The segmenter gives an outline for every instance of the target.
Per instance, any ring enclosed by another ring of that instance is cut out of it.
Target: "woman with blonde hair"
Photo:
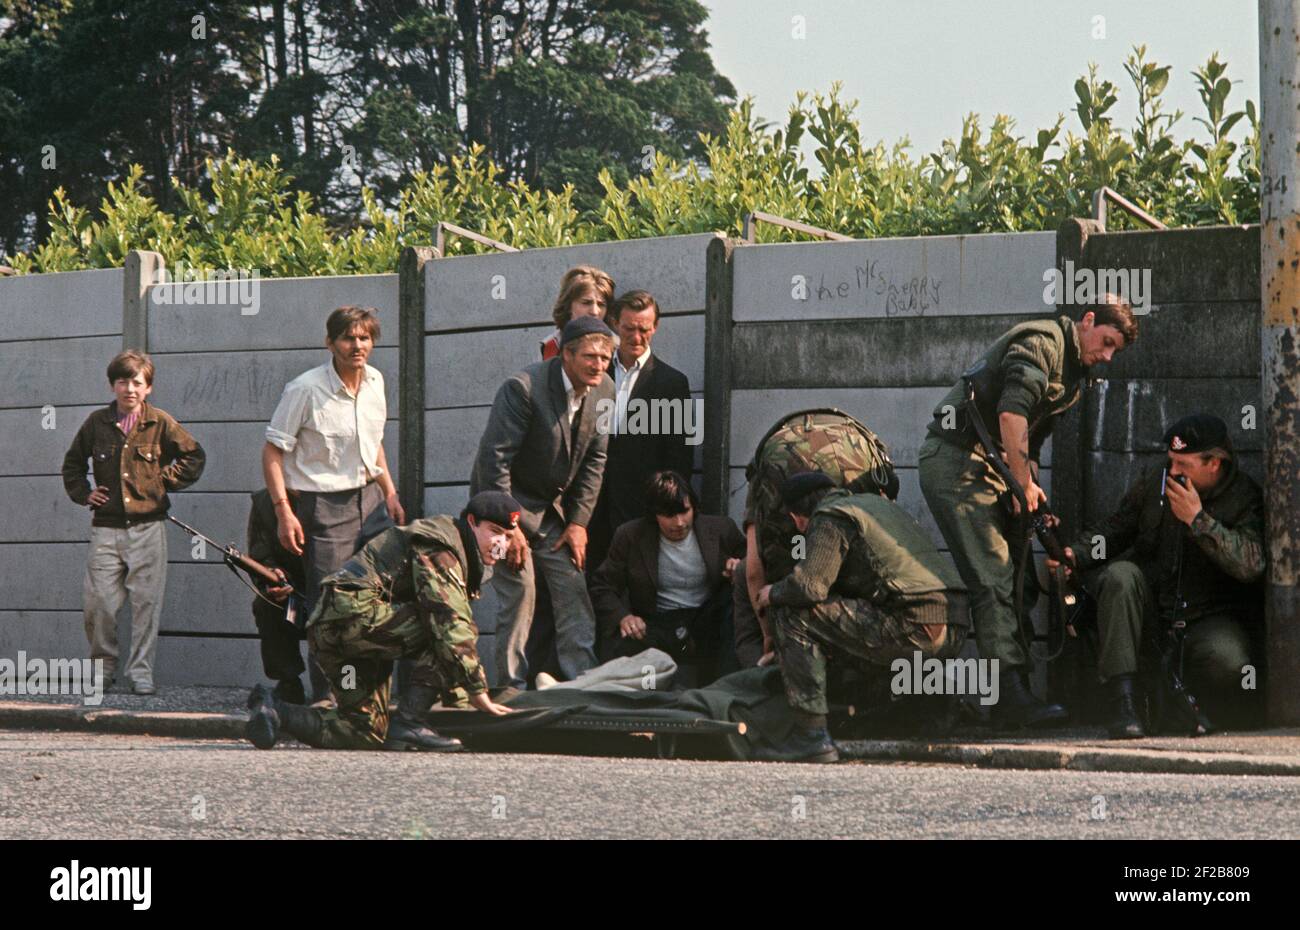
[[[594,316],[602,320],[613,301],[615,287],[612,278],[603,271],[593,266],[581,265],[571,268],[564,274],[552,313],[557,330],[540,345],[542,360],[548,360],[558,354],[560,335],[563,328],[571,319],[583,316]]]

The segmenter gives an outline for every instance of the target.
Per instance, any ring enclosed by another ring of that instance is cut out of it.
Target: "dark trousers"
[[[617,626],[606,631],[601,646],[601,661],[637,654],[647,648],[656,648],[672,656],[680,665],[674,686],[679,689],[703,686],[739,668],[734,647],[732,585],[724,583],[705,604],[695,608],[653,612],[642,616],[647,628],[644,638],[623,637]]]
[[[302,631],[285,621],[285,608],[274,606],[259,598],[253,603],[253,615],[259,633],[261,655],[264,672],[267,678],[277,682],[299,678],[305,668],[299,644],[304,638]]]
[[[373,538],[392,526],[378,482],[371,482],[358,489],[336,492],[299,492],[296,510],[305,536],[304,561],[306,611],[309,617],[319,599],[322,579],[337,570],[359,549]],[[310,664],[313,698],[319,699],[327,695],[328,684],[314,662]]]

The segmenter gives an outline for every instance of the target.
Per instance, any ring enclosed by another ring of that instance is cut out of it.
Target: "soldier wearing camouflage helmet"
[[[853,417],[833,407],[796,411],[780,419],[760,441],[746,471],[748,490],[743,523],[747,539],[746,580],[754,620],[748,620],[749,611],[742,611],[736,618],[737,653],[743,658],[750,653],[747,640],[761,636],[763,657],[774,656],[775,642],[763,611],[757,607],[758,592],[767,584],[784,578],[794,567],[793,549],[796,525],[781,501],[780,490],[784,480],[794,473],[814,471],[824,473],[839,487],[883,491],[896,497],[898,480],[886,446],[871,430]]]
[[[759,606],[769,607],[770,623],[776,633],[786,697],[798,724],[780,744],[767,748],[756,757],[776,761],[831,762],[839,757],[827,730],[827,650],[881,668],[918,653],[927,658],[955,658],[965,643],[969,624],[964,585],[947,559],[940,555],[925,530],[883,490],[858,493],[835,487],[831,478],[819,472],[800,472],[786,479],[781,486],[782,503],[797,530],[806,537],[806,555],[783,580],[760,589]]]
[[[504,492],[486,491],[473,497],[459,518],[438,515],[388,530],[369,542],[338,571],[324,578],[321,597],[308,622],[308,638],[339,702],[336,710],[286,704],[264,685],[256,686],[249,698],[248,738],[257,748],[271,748],[283,730],[307,745],[324,748],[453,751],[463,748],[459,740],[439,735],[428,726],[424,715],[438,697],[461,688],[474,708],[499,716],[509,711],[491,700],[476,647],[478,635],[469,602],[478,596],[484,569],[503,557],[520,512],[519,504]],[[394,659],[413,659],[412,677],[398,714],[389,720],[389,679]]]
[[[1064,551],[1075,571],[1101,570],[1096,579],[1100,641],[1098,671],[1107,684],[1107,728],[1112,738],[1137,738],[1145,735],[1134,682],[1142,640],[1151,638],[1151,626],[1184,623],[1183,662],[1186,686],[1200,701],[1211,721],[1238,725],[1254,723],[1257,689],[1242,688],[1243,670],[1260,651],[1264,570],[1264,498],[1260,485],[1239,469],[1225,422],[1209,414],[1196,414],[1177,421],[1163,436],[1167,459],[1162,468],[1147,469],[1131,484],[1113,515]]]

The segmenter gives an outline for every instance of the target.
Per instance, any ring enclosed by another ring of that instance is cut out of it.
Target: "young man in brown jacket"
[[[191,486],[201,476],[206,455],[191,435],[171,416],[146,402],[153,385],[154,366],[147,354],[129,349],[112,358],[106,373],[115,395],[115,402],[90,414],[78,431],[63,461],[62,474],[67,495],[77,504],[92,508],[92,528],[83,594],[85,626],[93,660],[103,660],[104,688],[110,687],[117,674],[118,654],[116,612],[129,596],[132,614],[132,643],[125,673],[136,694],[155,694],[153,668],[166,575],[167,551],[164,522],[170,504],[167,493]],[[90,459],[95,483],[93,490],[85,472]]]

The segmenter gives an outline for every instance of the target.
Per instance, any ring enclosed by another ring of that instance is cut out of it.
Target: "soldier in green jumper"
[[[484,568],[504,557],[510,532],[517,523],[520,506],[505,492],[485,491],[473,497],[460,517],[436,516],[389,529],[369,542],[322,584],[322,594],[308,622],[308,638],[338,700],[337,710],[297,706],[278,699],[272,690],[260,684],[250,695],[247,737],[257,748],[271,748],[283,730],[305,744],[321,748],[455,751],[463,748],[459,740],[440,736],[427,725],[425,713],[440,696],[463,689],[473,707],[498,716],[509,711],[491,700],[476,648],[477,634],[469,602],[478,596]],[[390,720],[388,683],[394,659],[413,659],[411,681],[400,712]]]
[[[915,520],[881,491],[855,494],[835,487],[829,475],[807,471],[789,477],[781,486],[782,500],[796,528],[806,539],[806,551],[786,578],[761,590],[758,601],[768,609],[776,634],[787,701],[794,710],[798,724],[784,743],[757,757],[783,761],[834,762],[839,756],[826,728],[826,650],[886,668],[898,658],[912,659],[916,651],[926,658],[955,658],[965,643],[969,624],[964,585]]]
[[[737,654],[745,666],[762,656],[764,661],[774,657],[775,642],[763,611],[757,609],[756,598],[761,587],[786,577],[793,568],[792,548],[795,527],[779,496],[783,480],[798,472],[819,471],[829,476],[837,486],[866,490],[884,489],[896,497],[898,481],[887,447],[871,430],[851,416],[831,407],[798,411],[782,417],[760,441],[746,471],[748,487],[743,524],[747,539],[745,574],[749,604],[736,615]]]
[[[918,457],[920,486],[970,594],[971,611],[980,657],[999,660],[999,701],[993,710],[995,724],[1009,728],[1058,724],[1068,716],[1062,705],[1042,703],[1028,690],[1029,653],[1026,616],[1038,594],[1032,564],[1024,572],[1024,603],[1014,604],[1016,563],[1022,549],[1013,530],[1020,521],[1002,505],[1008,486],[989,464],[964,407],[967,386],[960,380],[938,405]],[[993,389],[978,399],[979,410],[1013,475],[1023,487],[1032,512],[1047,498],[1038,483],[1039,454],[1056,418],[1078,400],[1089,366],[1107,361],[1137,339],[1138,324],[1127,301],[1107,294],[1098,303],[1087,308],[1077,323],[1068,317],[1027,321],[1010,328],[981,357],[993,376]]]
[[[1103,569],[1096,581],[1100,635],[1098,671],[1107,684],[1107,727],[1111,738],[1137,738],[1145,735],[1136,700],[1134,681],[1142,639],[1151,637],[1151,626],[1184,623],[1184,682],[1212,722],[1233,725],[1257,723],[1259,683],[1249,672],[1262,633],[1265,517],[1263,491],[1255,481],[1239,469],[1225,423],[1217,417],[1202,413],[1180,419],[1163,436],[1168,458],[1163,468],[1146,469],[1130,486],[1112,517],[1065,549],[1074,570]]]

